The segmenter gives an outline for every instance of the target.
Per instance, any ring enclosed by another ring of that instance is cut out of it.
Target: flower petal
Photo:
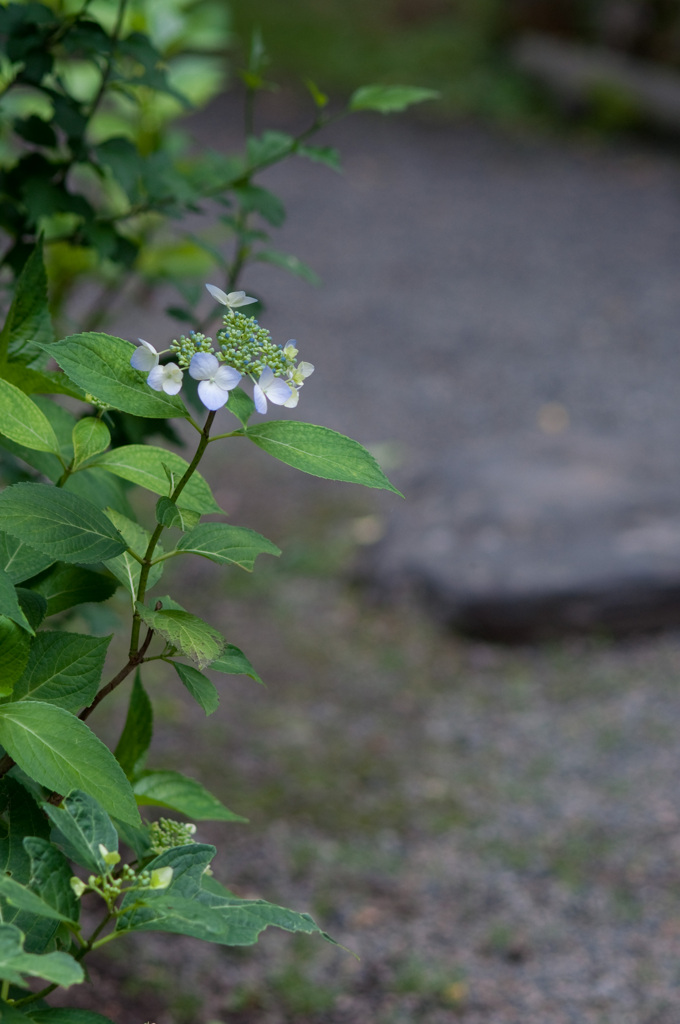
[[[227,391],[232,389],[238,385],[241,379],[241,373],[234,368],[226,365],[220,365],[216,372],[212,376],[212,380],[222,388]]]
[[[224,305],[229,305],[228,296],[223,290],[218,287],[211,284],[206,284],[206,288],[214,299]]]
[[[283,403],[284,407],[289,408],[295,408],[299,401],[299,392],[297,389],[293,388],[290,396],[288,400]]]
[[[255,302],[257,302],[257,299],[246,295],[245,291],[238,291],[234,292],[231,292],[226,296],[229,307],[234,308]]]
[[[205,407],[212,411],[218,410],[224,406],[228,400],[229,396],[229,392],[210,380],[202,380],[198,386],[198,393],[201,400]]]
[[[158,354],[154,346],[140,338],[139,341],[142,347],[136,349],[132,355],[130,361],[131,366],[136,369],[142,371],[148,371],[158,364],[159,358]]]
[[[298,373],[304,378],[308,377],[314,372],[315,366],[309,362],[303,361],[298,364],[297,369]]]
[[[267,412],[267,402],[266,397],[259,384],[254,384],[253,399],[257,412],[263,414]]]
[[[292,388],[287,382],[280,378],[276,378],[266,390],[266,395],[269,401],[278,405],[287,405],[292,398],[293,394],[297,394],[296,389]]]
[[[157,391],[162,391],[164,388],[164,366],[157,365],[151,369],[147,377],[147,384],[153,389]]]
[[[197,380],[207,380],[211,379],[220,366],[219,362],[216,356],[211,353],[200,352],[194,354],[189,365],[189,373],[191,377]]]
[[[177,364],[170,363],[163,366],[164,376],[162,388],[165,393],[171,395],[177,395],[181,389],[183,380],[183,375],[182,371]]]

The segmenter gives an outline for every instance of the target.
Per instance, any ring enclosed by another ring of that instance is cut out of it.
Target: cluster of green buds
[[[126,864],[118,868],[121,858],[117,851],[109,851],[103,844],[99,844],[99,855],[109,869],[98,875],[90,874],[85,882],[77,876],[70,877],[70,886],[78,899],[88,892],[98,893],[111,911],[122,893],[140,889],[159,890],[167,888],[172,881],[173,869],[169,866],[150,870],[136,870],[130,865]]]
[[[152,823],[149,828],[150,849],[156,854],[161,854],[164,850],[191,844],[195,842],[193,837],[196,832],[196,824],[184,823],[171,819],[161,818],[157,821]]]

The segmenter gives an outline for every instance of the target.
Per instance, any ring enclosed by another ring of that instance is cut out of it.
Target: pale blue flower
[[[229,399],[229,391],[238,385],[241,379],[241,374],[232,367],[221,364],[215,355],[200,351],[193,356],[189,365],[189,372],[191,377],[199,381],[198,392],[200,399],[209,410],[214,411],[223,407]]]
[[[270,367],[265,367],[254,387],[254,403],[257,411],[262,414],[266,413],[268,400],[275,404],[291,408],[296,406],[299,398],[297,389],[283,379],[275,377]]]

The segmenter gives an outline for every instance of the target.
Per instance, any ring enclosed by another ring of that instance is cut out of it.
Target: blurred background
[[[323,141],[341,149],[344,173],[299,160],[266,172],[262,180],[287,206],[277,243],[309,264],[323,281],[318,288],[261,264],[244,275],[241,286],[264,299],[262,320],[278,340],[297,339],[301,357],[317,365],[295,415],[354,436],[374,451],[406,500],[303,477],[255,452],[216,450],[206,474],[233,521],[263,531],[284,549],[281,560],[244,580],[203,569],[175,583],[196,592],[188,604],[244,649],[268,686],[232,678],[208,723],[161,674],[150,683],[161,710],[154,762],[184,746],[189,770],[252,823],[230,828],[231,845],[214,870],[234,890],[310,911],[335,938],[360,956],[275,934],[244,953],[146,940],[133,951],[143,971],[133,984],[125,980],[130,947],[92,972],[105,988],[101,1012],[169,1022],[337,1024],[464,1021],[468,1024],[676,1024],[680,1013],[680,812],[677,802],[680,647],[680,416],[678,410],[680,291],[680,10],[673,0],[287,0],[231,0],[230,90],[184,124],[200,144],[230,152],[241,144],[242,102],[238,73],[258,29],[270,56],[256,126],[295,131],[308,115],[307,78],[340,101],[365,82],[405,83],[438,89],[442,98],[395,119],[359,114],[328,129]],[[156,301],[118,312],[117,333],[159,341],[173,328]]]

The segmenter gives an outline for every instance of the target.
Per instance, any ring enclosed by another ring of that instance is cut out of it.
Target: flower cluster
[[[298,403],[300,390],[315,368],[312,364],[304,361],[297,363],[298,350],[292,339],[284,346],[274,344],[268,331],[260,326],[255,318],[239,313],[237,308],[257,301],[242,291],[226,293],[209,283],[206,287],[215,300],[228,307],[223,319],[223,325],[217,333],[218,351],[214,352],[212,339],[193,331],[173,341],[168,350],[176,356],[177,362],[160,363],[160,356],[166,352],[159,352],[148,342],[140,338],[140,348],[136,349],[130,361],[133,368],[147,373],[147,384],[155,390],[175,396],[181,390],[184,371],[197,381],[199,398],[208,410],[216,411],[228,402],[229,394],[247,376],[254,382],[253,397],[256,411],[266,413],[268,401],[289,408],[294,408]]]

